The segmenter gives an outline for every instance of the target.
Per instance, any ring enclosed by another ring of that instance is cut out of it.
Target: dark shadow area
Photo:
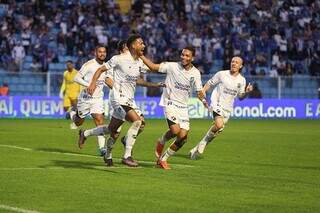
[[[119,173],[116,171],[112,171],[107,169],[109,168],[103,165],[105,164],[101,163],[97,163],[73,161],[72,161],[54,160],[53,163],[54,166],[66,168],[73,169],[86,169],[98,171],[105,171],[113,173]],[[97,168],[97,167],[101,167],[102,168]],[[104,167],[106,168],[103,168]]]
[[[76,154],[83,155],[94,156],[98,156],[96,155],[89,154],[85,153],[82,153],[74,151],[67,150],[58,148],[37,148],[34,150],[45,152],[52,152],[65,153]]]

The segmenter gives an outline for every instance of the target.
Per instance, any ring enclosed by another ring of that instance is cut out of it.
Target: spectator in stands
[[[271,70],[269,72],[270,82],[270,86],[276,88],[278,83],[277,80],[278,82],[278,73],[275,65],[272,65]]]
[[[316,53],[314,53],[314,54],[311,61],[309,68],[310,74],[312,76],[320,77],[320,58],[318,54]]]
[[[2,86],[0,88],[0,96],[8,96],[9,94],[9,87],[7,82],[4,82]]]
[[[15,61],[10,57],[9,59],[8,57],[7,65],[7,69],[8,71],[16,73],[19,72],[19,68]]]
[[[320,58],[318,54],[316,53],[314,53],[312,60],[309,67],[311,77],[312,76],[317,77],[318,84],[319,90],[320,88]]]
[[[254,83],[253,85],[253,89],[249,94],[249,98],[256,99],[261,99],[262,97],[262,95],[258,85],[258,83]]]
[[[20,41],[18,42],[17,43],[12,50],[12,58],[14,59],[14,63],[19,67],[19,71],[21,71],[22,67],[22,65],[25,55],[25,50]]]
[[[80,50],[86,56],[90,54],[89,50],[98,43],[102,43],[116,41],[126,37],[130,32],[134,30],[145,38],[150,48],[151,58],[156,61],[165,60],[162,54],[166,52],[174,56],[179,55],[180,46],[194,43],[198,50],[197,65],[208,67],[218,66],[214,64],[211,65],[208,59],[223,60],[223,65],[230,65],[230,55],[238,54],[245,55],[245,63],[253,69],[257,67],[268,67],[279,64],[281,54],[284,67],[277,70],[284,76],[285,64],[291,59],[294,67],[298,64],[304,66],[298,70],[304,74],[308,67],[314,52],[320,52],[319,27],[318,15],[320,11],[319,3],[315,1],[250,1],[246,0],[230,1],[184,0],[165,1],[137,0],[132,1],[132,10],[127,14],[119,14],[118,6],[113,0],[105,1],[85,1],[25,1],[9,1],[9,10],[0,22],[0,48],[12,50],[12,46],[21,38],[24,48],[29,50],[28,54],[37,55],[46,71],[50,47],[55,47],[59,54],[76,56]],[[115,52],[110,49],[107,53],[114,56]],[[256,59],[257,54],[264,56]],[[107,11],[107,16],[102,11]]]
[[[287,63],[286,65],[285,74],[284,72],[286,82],[286,86],[290,88],[292,88],[293,81],[292,78],[293,73],[294,75],[294,70],[292,65],[291,63]]]
[[[32,63],[30,64],[30,68],[32,72],[40,72],[42,67],[39,61],[34,57],[32,60]]]

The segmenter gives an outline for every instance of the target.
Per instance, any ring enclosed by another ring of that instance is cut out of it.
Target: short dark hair
[[[107,51],[107,47],[101,44],[98,44],[95,49],[96,52],[99,48],[105,48]]]
[[[67,60],[66,63],[70,63],[73,64],[73,61],[71,60]]]
[[[125,40],[120,40],[117,44],[117,50],[119,51],[123,51],[124,47],[125,48],[127,41]]]
[[[130,35],[127,41],[127,46],[128,48],[132,47],[132,45],[137,39],[142,38],[139,34],[132,34],[134,35]]]
[[[192,56],[195,56],[196,52],[195,48],[192,46],[187,46],[182,49],[184,49],[188,50],[192,52]]]

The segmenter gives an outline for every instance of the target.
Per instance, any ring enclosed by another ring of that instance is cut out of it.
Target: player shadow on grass
[[[45,152],[55,153],[68,154],[75,154],[82,155],[95,156],[97,155],[87,154],[88,153],[84,154],[79,152],[62,149],[56,148],[38,148],[34,150]]]
[[[98,171],[101,171],[105,172],[105,171],[113,173],[118,173],[117,171],[111,170],[113,171],[109,170],[108,171],[108,167],[106,167],[101,163],[96,163],[80,161],[67,161],[59,160],[55,160],[54,159],[53,164],[58,167],[62,167],[68,169],[86,169]]]
[[[92,157],[101,158],[97,155],[90,154],[84,153],[86,154],[73,151],[56,148],[38,148],[37,151],[52,153],[55,153],[78,156],[82,156],[84,155],[90,157]],[[152,168],[156,167],[156,161],[152,162],[153,161],[145,161],[141,160],[140,162],[138,159],[139,164],[139,168],[143,167],[144,168]],[[113,167],[105,167],[101,160],[101,163],[94,166],[99,166],[112,169],[120,166],[123,167],[127,167],[122,164],[121,163],[121,159],[115,158],[114,161],[115,166]],[[77,163],[82,163],[80,162],[79,162]],[[74,167],[77,168],[77,166]],[[129,166],[128,168],[130,168]]]

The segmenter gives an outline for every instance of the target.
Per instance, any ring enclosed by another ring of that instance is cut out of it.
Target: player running
[[[78,83],[83,86],[78,98],[77,109],[70,111],[70,117],[76,126],[82,125],[84,121],[86,116],[91,115],[94,120],[95,126],[100,126],[104,124],[104,103],[103,99],[104,95],[103,89],[106,76],[103,75],[95,82],[96,86],[96,90],[91,94],[87,93],[87,88],[92,80],[93,76],[95,72],[99,67],[103,66],[106,58],[106,48],[103,46],[97,46],[95,50],[95,58],[90,60],[83,65],[80,70],[74,78],[74,81]],[[106,153],[105,144],[105,137],[101,135],[97,137],[98,139],[98,144],[100,152],[102,156]]]
[[[234,101],[238,96],[241,101],[246,97],[248,93],[252,91],[252,86],[250,82],[246,88],[246,79],[240,73],[243,66],[243,60],[239,57],[233,57],[230,66],[231,66],[230,70],[225,70],[217,72],[205,85],[203,89],[203,94],[205,94],[211,87],[215,87],[211,95],[211,99],[210,110],[212,110],[213,117],[214,119],[214,123],[206,134],[203,138],[194,148],[190,150],[190,158],[195,159],[199,157],[203,153],[206,146],[208,144],[224,129],[224,126],[227,122],[233,109]]]
[[[160,105],[164,107],[164,113],[168,123],[169,129],[157,142],[155,153],[158,158],[157,165],[161,168],[166,169],[170,169],[167,159],[180,149],[186,141],[189,129],[188,101],[193,89],[196,91],[198,97],[207,108],[207,103],[202,92],[201,76],[199,70],[192,64],[195,54],[195,49],[192,47],[186,47],[182,50],[181,57],[181,62],[164,62],[159,64],[155,64],[144,56],[140,57],[150,70],[162,73],[166,73],[166,78],[165,82],[166,86],[163,91],[160,102]],[[175,140],[166,151],[162,153],[165,143],[173,138],[177,138]]]
[[[131,167],[135,167],[138,166],[138,162],[133,159],[131,155],[131,152],[136,140],[140,128],[142,124],[142,120],[141,118],[134,109],[135,105],[134,98],[136,83],[141,74],[145,72],[144,65],[138,56],[142,55],[145,46],[140,35],[133,35],[128,38],[127,42],[128,52],[123,54],[114,56],[103,66],[97,69],[92,80],[92,81],[87,90],[89,94],[94,94],[96,87],[96,82],[101,75],[103,73],[113,69],[113,89],[112,89],[114,98],[110,102],[113,108],[113,112],[111,120],[108,126],[103,126],[87,130],[80,130],[78,143],[80,147],[82,147],[87,137],[95,135],[117,134],[117,129],[123,124],[125,120],[132,122],[132,124],[127,133],[125,142],[126,146],[124,155],[122,161],[122,163]]]
[[[112,154],[112,150],[115,143],[120,134],[121,129],[122,125],[117,129],[117,134],[111,134],[107,140],[106,144],[107,148],[107,152],[104,156],[104,161],[106,164],[106,166],[113,166]],[[136,85],[146,87],[165,87],[165,84],[161,82],[157,83],[149,82],[145,81],[142,75],[137,79]],[[139,130],[137,134],[138,135],[142,133],[146,124],[145,121],[144,116],[141,110],[137,107],[135,103],[134,102],[134,107],[133,107],[137,114],[140,116],[142,123]],[[117,47],[120,54],[126,54],[129,50],[126,45],[127,41],[123,40],[118,43],[118,47]],[[111,102],[115,101],[114,100],[114,95],[113,90],[110,90],[109,97],[109,105],[110,105],[109,109],[109,113],[112,118],[113,110],[114,112]],[[106,80],[112,81],[113,77],[113,70],[108,70],[107,78]],[[121,141],[125,147],[126,138],[122,136]]]

